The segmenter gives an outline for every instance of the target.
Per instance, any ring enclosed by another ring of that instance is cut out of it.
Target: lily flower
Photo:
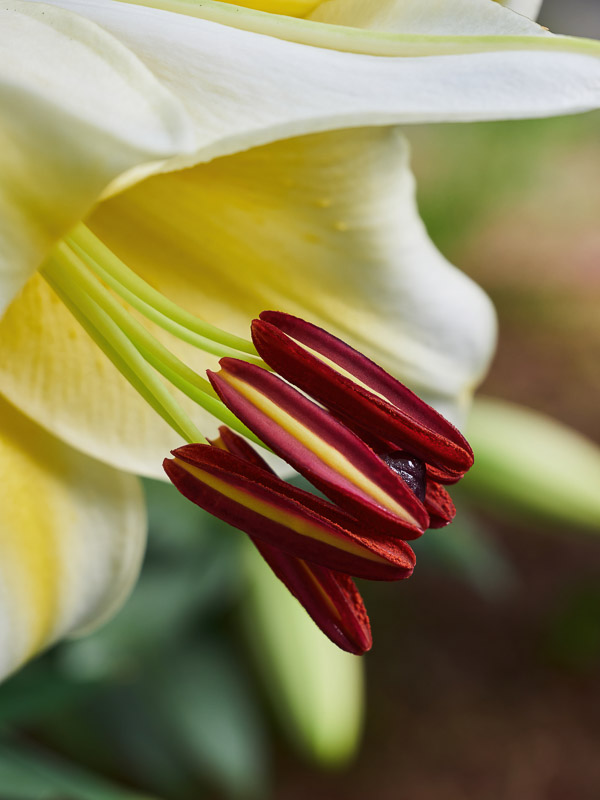
[[[22,463],[3,450],[5,472],[40,459],[34,444],[48,433],[64,456],[46,460],[48,491],[70,499],[49,522],[57,549],[38,569],[27,559],[28,547],[14,551],[12,575],[24,575],[22,585],[61,585],[69,596],[51,605],[43,597],[9,587],[0,629],[6,633],[4,673],[78,625],[101,617],[124,585],[110,569],[87,614],[62,615],[58,610],[79,602],[66,574],[81,588],[90,585],[96,562],[63,544],[80,494],[126,480],[113,470],[157,477],[163,453],[187,441],[201,441],[216,417],[243,432],[200,375],[225,355],[260,363],[252,344],[244,338],[248,321],[266,307],[278,307],[333,330],[458,420],[484,372],[495,341],[494,315],[485,295],[441,256],[429,239],[416,211],[407,147],[394,125],[422,121],[480,120],[575,112],[598,106],[600,65],[598,44],[548,34],[533,22],[497,4],[468,0],[411,3],[303,2],[244,9],[224,2],[84,0],[6,0],[0,8],[0,311],[0,392],[8,410],[2,419],[4,438],[27,424],[40,426],[18,443],[27,456]],[[117,564],[124,550],[138,553],[142,515],[135,487],[106,539],[106,563]],[[6,547],[19,535],[22,497],[3,484]],[[100,461],[110,471],[84,490],[62,463],[87,456],[75,473],[94,475]],[[45,609],[49,619],[42,636],[31,621]],[[305,18],[282,16],[295,6]]]
[[[525,117],[578,111],[598,106],[599,44],[550,34],[531,21],[495,3],[467,0],[445,3],[337,2],[320,3],[307,18],[295,18],[220,2],[119,2],[115,0],[66,0],[49,4],[3,3],[1,27],[13,73],[19,73],[23,92],[13,114],[22,130],[35,115],[37,136],[14,137],[18,159],[3,153],[2,172],[36,195],[3,194],[2,218],[13,220],[16,200],[23,211],[9,230],[15,245],[6,260],[13,277],[2,289],[3,305],[9,306],[0,327],[0,387],[10,403],[70,444],[117,468],[157,478],[163,454],[177,444],[172,432],[103,357],[42,279],[33,275],[52,245],[84,217],[90,230],[137,275],[181,307],[224,330],[245,338],[248,324],[263,308],[280,308],[327,329],[368,355],[459,423],[473,389],[485,372],[496,339],[493,309],[484,294],[435,250],[417,214],[405,140],[392,124]],[[150,325],[153,334],[199,375],[217,364],[202,351]],[[186,405],[200,430],[213,430],[213,417]],[[45,88],[54,81],[57,91],[50,96]],[[88,90],[101,74],[106,82]]]

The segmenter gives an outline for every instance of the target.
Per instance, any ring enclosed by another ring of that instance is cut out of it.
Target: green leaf
[[[66,673],[79,680],[97,680],[120,675],[130,675],[144,671],[148,658],[161,657],[165,648],[172,648],[174,640],[182,637],[185,627],[199,619],[198,611],[202,607],[208,593],[214,585],[204,570],[195,570],[189,566],[178,572],[155,568],[147,571],[123,611],[104,628],[92,635],[65,645],[61,652],[61,663]]]

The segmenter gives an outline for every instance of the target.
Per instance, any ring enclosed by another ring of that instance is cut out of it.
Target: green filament
[[[99,307],[83,290],[69,282],[62,274],[62,265],[53,255],[45,264],[42,273],[47,281],[102,350],[131,384],[160,416],[184,439],[189,442],[206,442],[205,438],[181,408],[161,381],[129,339],[119,328],[104,310]]]
[[[64,242],[56,247],[52,257],[41,270],[44,276],[96,342],[132,385],[177,433],[189,442],[207,442],[204,437],[156,374],[155,370],[191,399],[221,421],[257,443],[262,444],[216,396],[211,384],[174,355],[148,332],[145,327],[132,316],[86,267],[78,254]]]
[[[221,330],[199,319],[167,298],[132,271],[83,224],[79,224],[68,237],[67,242],[106,283],[129,303],[150,319],[182,339],[206,351],[219,356],[239,356],[240,351],[252,360],[264,365],[258,356],[252,343]]]
[[[64,244],[60,244],[57,248],[63,271],[66,277],[82,288],[102,307],[143,354],[148,362],[161,373],[165,368],[180,376],[186,381],[206,393],[215,394],[209,381],[199,376],[159,342],[136,320],[115,299],[84,267],[76,254],[68,250]]]

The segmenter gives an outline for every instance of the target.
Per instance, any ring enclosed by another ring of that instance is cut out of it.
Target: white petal
[[[161,81],[180,97],[194,118],[198,139],[194,161],[204,160],[282,138],[336,128],[427,121],[459,121],[542,116],[586,110],[600,105],[600,44],[544,35],[514,36],[422,36],[370,32],[266,14],[218,3],[230,15],[233,8],[241,26],[248,20],[283,20],[282,35],[318,34],[327,46],[351,47],[357,37],[374,52],[385,52],[385,44],[404,57],[385,58],[305,45],[212,22],[202,18],[109,0],[54,0],[100,23],[139,55]],[[534,24],[490,1],[489,6],[499,18],[517,19],[525,28]],[[199,14],[213,12],[214,4],[205,3],[198,5],[177,4]],[[428,19],[436,21],[430,3]]]
[[[181,98],[194,120],[197,140],[194,160],[204,160],[301,132],[424,119],[481,119],[502,116],[532,116],[595,105],[600,95],[598,45],[544,36],[429,36],[380,34],[240,10],[220,2],[189,6],[197,14],[225,9],[238,24],[282,20],[281,35],[317,35],[348,48],[389,48],[403,57],[386,58],[315,47],[218,24],[209,20],[106,0],[63,0],[61,4],[92,17],[133,49],[163,83]],[[133,256],[132,267],[155,272],[159,288],[172,270],[182,304],[191,303],[203,316],[236,317],[235,325],[247,325],[249,305],[255,314],[268,298],[283,297],[295,308],[303,307],[330,327],[348,327],[348,308],[355,308],[360,281],[339,271],[339,261],[328,262],[332,249],[350,262],[357,254],[346,245],[355,237],[322,236],[326,267],[317,275],[321,261],[306,269],[306,279],[290,278],[287,296],[281,285],[286,272],[270,260],[281,253],[281,242],[270,252],[271,231],[252,228],[250,235],[216,248],[230,232],[218,201],[220,161],[215,161],[216,189],[208,199],[191,179],[189,207],[183,196],[155,195],[155,178],[140,186],[139,205],[149,204],[153,213],[138,217],[136,224],[153,223],[149,237],[166,235],[164,250],[149,252],[140,266]],[[356,337],[397,372],[397,365],[385,331],[399,329],[400,312],[417,321],[413,338],[403,335],[402,371],[404,378],[431,392],[440,401],[464,401],[484,366],[494,333],[489,308],[467,282],[452,297],[456,309],[475,309],[473,313],[459,313],[445,348],[437,349],[447,325],[448,309],[426,298],[440,324],[431,327],[431,339],[417,326],[427,288],[424,281],[414,280],[409,287],[415,298],[413,316],[399,298],[408,296],[407,279],[395,273],[393,264],[410,262],[411,247],[435,277],[452,273],[426,237],[408,201],[413,186],[400,167],[397,188],[384,190],[398,195],[407,232],[394,234],[384,225],[376,229],[377,250],[370,241],[377,277],[363,290]],[[81,358],[66,337],[69,325],[50,326],[54,336],[38,353],[55,347],[59,356],[47,358],[51,368],[45,373],[40,355],[31,358],[32,332],[15,309],[12,319],[20,336],[12,337],[4,368],[11,377],[1,384],[4,392],[51,429],[56,418],[62,437],[112,463],[120,463],[126,448],[127,468],[153,473],[169,432],[139,441],[147,431],[143,416],[132,412],[136,405],[119,408],[122,391],[112,379],[89,402],[75,401],[96,383],[87,377],[102,374],[102,357],[92,348],[64,384],[54,376],[71,373],[59,363]],[[178,271],[172,265],[198,263],[211,239],[194,239],[204,223],[213,235],[213,267],[228,258],[220,272],[229,282],[228,296],[214,294],[205,273]],[[234,257],[244,260],[253,237],[263,290],[247,295],[248,279],[229,280]],[[223,187],[224,202],[243,233],[252,219],[252,210],[235,207],[230,190],[239,191],[234,180]],[[331,302],[329,317],[313,298],[315,285],[322,281]],[[267,214],[281,201],[267,181],[260,199]],[[306,240],[283,260],[300,275],[295,257],[305,256]],[[385,321],[379,329],[371,327],[374,302],[381,303]],[[479,345],[463,325],[472,320],[483,333]],[[341,281],[347,296],[336,304],[332,287]],[[516,15],[490,3],[495,12],[514,19]],[[460,54],[406,57],[408,52]],[[171,208],[180,211],[180,224],[174,223]],[[290,207],[296,215],[298,198],[292,197]],[[111,399],[104,411],[97,411],[109,394]],[[333,222],[326,213],[321,215],[325,225]],[[21,367],[18,352],[27,354]],[[125,238],[135,245],[130,229]],[[54,399],[45,413],[49,393]],[[448,366],[463,364],[455,373]],[[250,171],[256,184],[263,180]],[[43,319],[55,320],[54,311]]]
[[[535,21],[539,13],[542,6],[543,0],[496,0],[506,7]]]
[[[0,432],[0,677],[4,677],[25,661],[60,638],[101,623],[122,604],[137,576],[144,549],[146,528],[144,500],[137,480],[77,453],[28,420],[4,401],[0,401],[2,428]]]
[[[185,150],[189,143],[188,120],[179,102],[166,91],[136,58],[112,37],[82,18],[53,7],[11,0],[0,5],[0,237],[0,314],[39,264],[51,244],[68,230],[90,207],[113,179],[141,164],[155,162]]]
[[[247,8],[241,8],[213,0],[204,0],[200,5],[192,0],[121,0],[134,5],[153,8],[203,19],[228,26],[295,42],[349,52],[384,55],[432,55],[450,52],[475,52],[533,46],[526,39],[520,42],[514,40],[514,36],[544,36],[545,30],[500,8],[508,3],[491,6],[492,0],[429,0],[357,0],[333,0],[320,6],[306,19],[297,19]],[[510,0],[530,7],[538,0]],[[378,23],[382,30],[371,28]],[[535,46],[547,46],[538,41]],[[326,25],[317,21],[322,17]],[[565,46],[564,41],[557,49]]]

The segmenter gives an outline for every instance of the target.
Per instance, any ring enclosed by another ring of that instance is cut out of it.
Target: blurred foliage
[[[419,571],[430,569],[438,570],[455,576],[470,586],[475,592],[489,599],[498,599],[511,591],[516,580],[512,565],[487,527],[469,508],[468,503],[464,502],[457,504],[456,521],[448,528],[430,531],[420,539],[411,544],[417,556]]]
[[[30,747],[12,744],[0,744],[0,784],[3,800],[80,800],[153,800],[148,796],[118,789],[107,782],[91,776],[82,770]]]
[[[546,631],[543,644],[546,655],[556,665],[577,673],[585,672],[596,673],[600,665],[600,589],[595,581],[592,585],[588,581],[582,585],[572,586],[569,592],[558,598],[554,608],[550,610],[546,624]]]
[[[414,170],[418,178],[417,187],[420,211],[435,242],[451,260],[464,251],[466,244],[494,218],[512,211],[516,206],[529,210],[530,200],[539,201],[550,190],[560,168],[565,162],[572,173],[593,169],[600,127],[600,115],[595,112],[581,116],[457,125],[415,126],[406,130],[412,145]],[[581,201],[575,209],[564,202],[566,198],[549,194],[538,208],[539,217],[554,212],[554,203],[559,206],[563,223],[586,212],[586,198],[591,195],[598,204],[597,187],[583,185],[575,178],[573,184]],[[593,221],[599,207],[587,204],[587,213]],[[482,254],[481,274],[486,274],[485,254]],[[505,236],[510,238],[511,230],[505,229]]]

